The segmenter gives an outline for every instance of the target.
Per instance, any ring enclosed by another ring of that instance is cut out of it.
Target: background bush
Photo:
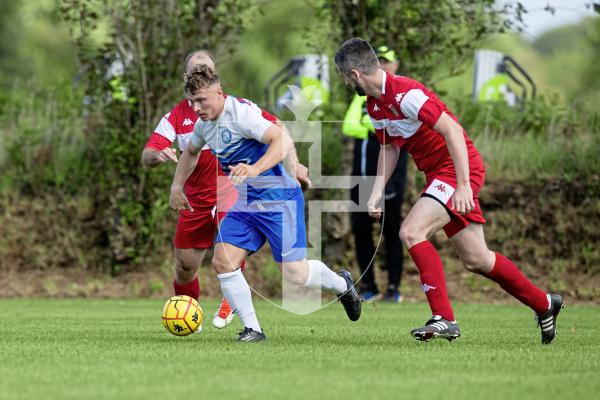
[[[421,79],[438,90],[473,138],[488,164],[490,182],[510,181],[517,187],[535,178],[547,182],[594,182],[600,171],[600,96],[597,76],[600,23],[596,17],[577,27],[563,27],[530,43],[514,35],[496,35],[519,21],[520,9],[493,10],[493,1],[395,2],[391,8],[372,1],[279,1],[265,10],[262,3],[251,0],[138,2],[105,2],[89,0],[41,0],[37,2],[1,2],[0,7],[0,204],[3,220],[13,225],[2,230],[0,241],[1,268],[44,269],[53,266],[75,266],[113,275],[126,271],[138,271],[170,263],[174,217],[167,208],[168,190],[174,169],[173,164],[150,171],[141,167],[140,154],[144,143],[161,116],[182,98],[181,78],[183,58],[190,50],[207,47],[215,53],[226,91],[262,103],[264,83],[293,55],[315,52],[332,55],[343,39],[356,35],[395,47],[402,60],[400,73]],[[539,84],[541,95],[520,109],[510,108],[503,104],[475,104],[470,99],[473,49],[483,47],[502,50],[522,63]],[[347,173],[350,142],[341,135],[339,123],[324,123],[324,175]],[[344,88],[331,65],[332,102],[323,110],[323,120],[341,121],[351,94]],[[328,233],[329,248],[340,259],[352,258],[344,235]],[[581,250],[577,259],[595,271],[597,241],[589,233],[586,250]],[[318,191],[309,195],[336,199],[346,193]],[[121,63],[122,74],[109,73]],[[35,229],[29,218],[34,218],[42,226]],[[344,215],[330,225],[343,224]],[[18,229],[21,219],[28,230]],[[307,150],[299,145],[302,159]],[[411,180],[419,176],[412,170]]]

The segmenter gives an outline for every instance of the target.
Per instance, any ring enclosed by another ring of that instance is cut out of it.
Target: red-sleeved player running
[[[218,223],[237,199],[237,192],[228,180],[217,188],[217,175],[223,173],[210,149],[206,148],[202,150],[196,167],[186,183],[184,189],[193,210],[181,211],[178,215],[178,221],[174,241],[176,262],[173,286],[176,295],[187,295],[198,300],[200,289],[197,273],[198,266],[202,263],[206,249],[212,247]],[[142,154],[142,162],[149,167],[154,167],[169,161],[177,162],[176,150],[170,146],[176,141],[181,151],[185,148],[193,134],[193,130],[198,117],[186,98],[178,103],[169,113],[165,114],[146,144]],[[211,323],[217,328],[224,328],[234,319],[233,311],[224,297]],[[208,52],[201,50],[190,53],[187,57],[184,64],[187,72],[198,64],[206,64],[214,69],[214,61]],[[301,166],[297,169],[298,179],[309,184],[306,167]],[[263,110],[263,117],[274,123],[278,122],[277,118]]]
[[[418,169],[425,173],[426,184],[420,198],[413,206],[401,226],[400,235],[419,271],[421,282],[433,315],[423,327],[414,329],[410,332],[418,341],[440,337],[450,340],[458,338],[460,334],[447,294],[442,262],[437,252],[427,238],[442,227],[466,269],[484,276],[496,282],[507,292],[535,311],[541,330],[542,344],[550,343],[555,337],[557,316],[563,305],[561,296],[544,292],[523,275],[513,262],[499,253],[490,251],[484,238],[483,225],[485,221],[477,198],[484,182],[485,169],[481,156],[456,118],[432,91],[413,79],[384,72],[381,68],[375,53],[367,41],[356,37],[343,43],[334,56],[337,69],[345,84],[361,95],[367,94],[367,110],[371,118],[381,145],[376,182],[367,207],[372,217],[379,218],[382,211],[379,206],[384,188],[393,171],[401,148],[411,154]]]

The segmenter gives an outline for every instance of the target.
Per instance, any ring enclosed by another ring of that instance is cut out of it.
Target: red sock
[[[534,310],[538,314],[544,314],[548,309],[548,303],[547,294],[532,283],[518,268],[513,262],[499,253],[495,253],[496,257],[495,265],[489,273],[484,276],[499,284],[504,290],[520,301]]]
[[[197,300],[199,299],[200,291],[198,276],[196,275],[192,281],[184,284],[177,283],[175,279],[173,282],[173,287],[176,295],[186,295],[191,297]]]
[[[454,321],[454,314],[448,298],[445,281],[442,261],[433,245],[427,240],[413,246],[408,250],[420,273],[420,279],[433,315],[438,315],[447,320]]]

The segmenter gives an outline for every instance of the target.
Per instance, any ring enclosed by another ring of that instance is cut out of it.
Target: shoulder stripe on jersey
[[[421,89],[411,89],[403,96],[400,103],[400,107],[402,112],[405,116],[414,120],[418,120],[419,111],[423,105],[429,98]]]
[[[256,104],[249,100],[244,98],[240,98],[234,97],[234,99],[238,101],[240,104],[244,104],[250,107],[251,109],[256,110],[262,112],[262,111]]]
[[[173,126],[168,120],[166,116],[162,118],[161,119],[158,125],[155,129],[155,132],[166,138],[171,142],[175,141],[176,136],[176,132]]]
[[[233,152],[237,150],[244,144],[244,140],[238,140],[238,141],[229,145],[225,148],[223,150],[219,151],[219,153],[216,157],[220,159],[230,156]]]
[[[386,128],[387,133],[391,136],[400,136],[404,138],[408,138],[412,136],[416,133],[423,123],[421,121],[408,118],[398,120],[390,120],[388,125]]]
[[[371,120],[373,127],[378,130],[384,129],[389,123],[389,119],[387,119],[377,120],[370,116],[369,116]]]
[[[414,135],[422,125],[422,121],[406,118],[398,120],[392,120],[388,119],[376,120],[372,118],[371,119],[374,128],[378,130],[386,129],[387,134],[392,137],[400,136],[404,138],[408,138]]]

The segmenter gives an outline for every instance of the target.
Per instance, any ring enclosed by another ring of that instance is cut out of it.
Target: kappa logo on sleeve
[[[193,125],[194,123],[193,121],[188,118],[186,118],[183,123],[183,126]]]

